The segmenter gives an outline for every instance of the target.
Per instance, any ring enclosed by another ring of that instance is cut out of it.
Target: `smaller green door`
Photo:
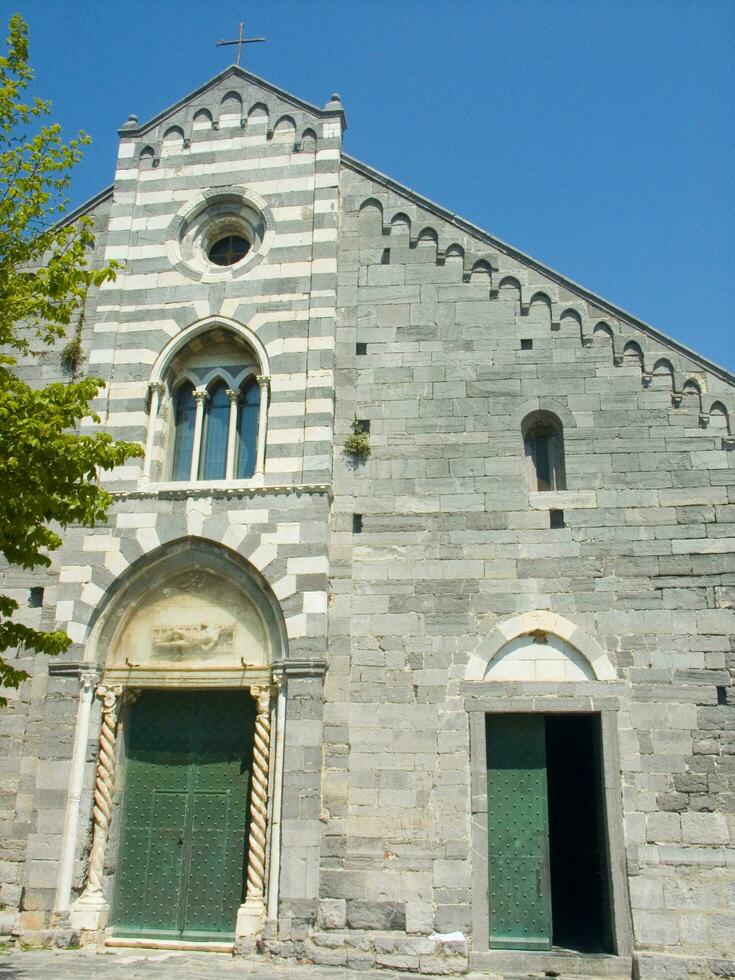
[[[145,691],[132,707],[126,725],[126,765],[120,841],[112,922],[115,934],[157,939],[226,940],[233,937],[237,908],[242,901],[246,855],[249,785],[254,728],[254,704],[247,692],[195,691],[191,692]]]
[[[512,715],[488,715],[486,722],[489,868],[490,947],[495,948],[539,950],[550,949],[552,936],[548,852],[548,830],[545,725],[544,715],[516,714]]]

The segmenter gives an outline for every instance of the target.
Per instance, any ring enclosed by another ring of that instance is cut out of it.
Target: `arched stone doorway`
[[[265,914],[267,829],[273,677],[273,663],[282,663],[287,654],[286,630],[278,603],[262,575],[237,554],[203,539],[184,539],[163,547],[137,562],[111,589],[93,620],[85,657],[99,678],[97,694],[102,703],[99,755],[95,777],[92,842],[84,891],[72,908],[72,923],[79,929],[99,930],[109,924],[115,937],[148,940],[228,943],[261,930]]]

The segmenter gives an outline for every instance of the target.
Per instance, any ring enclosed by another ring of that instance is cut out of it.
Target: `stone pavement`
[[[389,971],[354,971],[339,967],[319,967],[307,964],[274,964],[269,961],[230,956],[218,953],[196,953],[175,951],[118,949],[101,952],[82,950],[36,950],[0,952],[0,980],[106,980],[222,980],[269,977],[273,980],[399,980],[410,977],[415,979],[416,975]],[[480,975],[465,975],[466,980]],[[425,974],[421,980],[431,980]],[[482,980],[490,980],[485,974]]]

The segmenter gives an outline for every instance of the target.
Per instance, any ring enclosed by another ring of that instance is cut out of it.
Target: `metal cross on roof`
[[[217,46],[222,46],[237,45],[236,65],[240,67],[242,44],[249,43],[265,42],[266,38],[262,37],[252,38],[248,38],[244,37],[244,24],[242,21],[239,26],[239,37],[235,40],[221,40],[217,42]]]

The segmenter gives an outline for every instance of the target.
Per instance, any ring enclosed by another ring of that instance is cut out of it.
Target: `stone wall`
[[[326,689],[325,810],[320,890],[327,910],[340,901],[339,925],[360,928],[349,912],[368,903],[372,928],[471,933],[473,862],[469,845],[468,725],[460,690],[469,657],[498,622],[518,613],[545,608],[568,618],[600,642],[630,690],[630,707],[619,718],[626,863],[637,947],[712,957],[732,955],[732,852],[733,832],[732,706],[735,461],[728,425],[734,408],[728,379],[587,301],[498,244],[476,239],[407,195],[349,165],[343,170],[336,400],[330,668]],[[539,495],[528,488],[521,433],[523,416],[540,408],[554,412],[564,423],[567,490]],[[363,465],[348,466],[340,450],[354,417],[370,421],[371,458]],[[563,528],[551,529],[549,510],[563,510]],[[352,536],[352,514],[361,514],[362,534]]]

